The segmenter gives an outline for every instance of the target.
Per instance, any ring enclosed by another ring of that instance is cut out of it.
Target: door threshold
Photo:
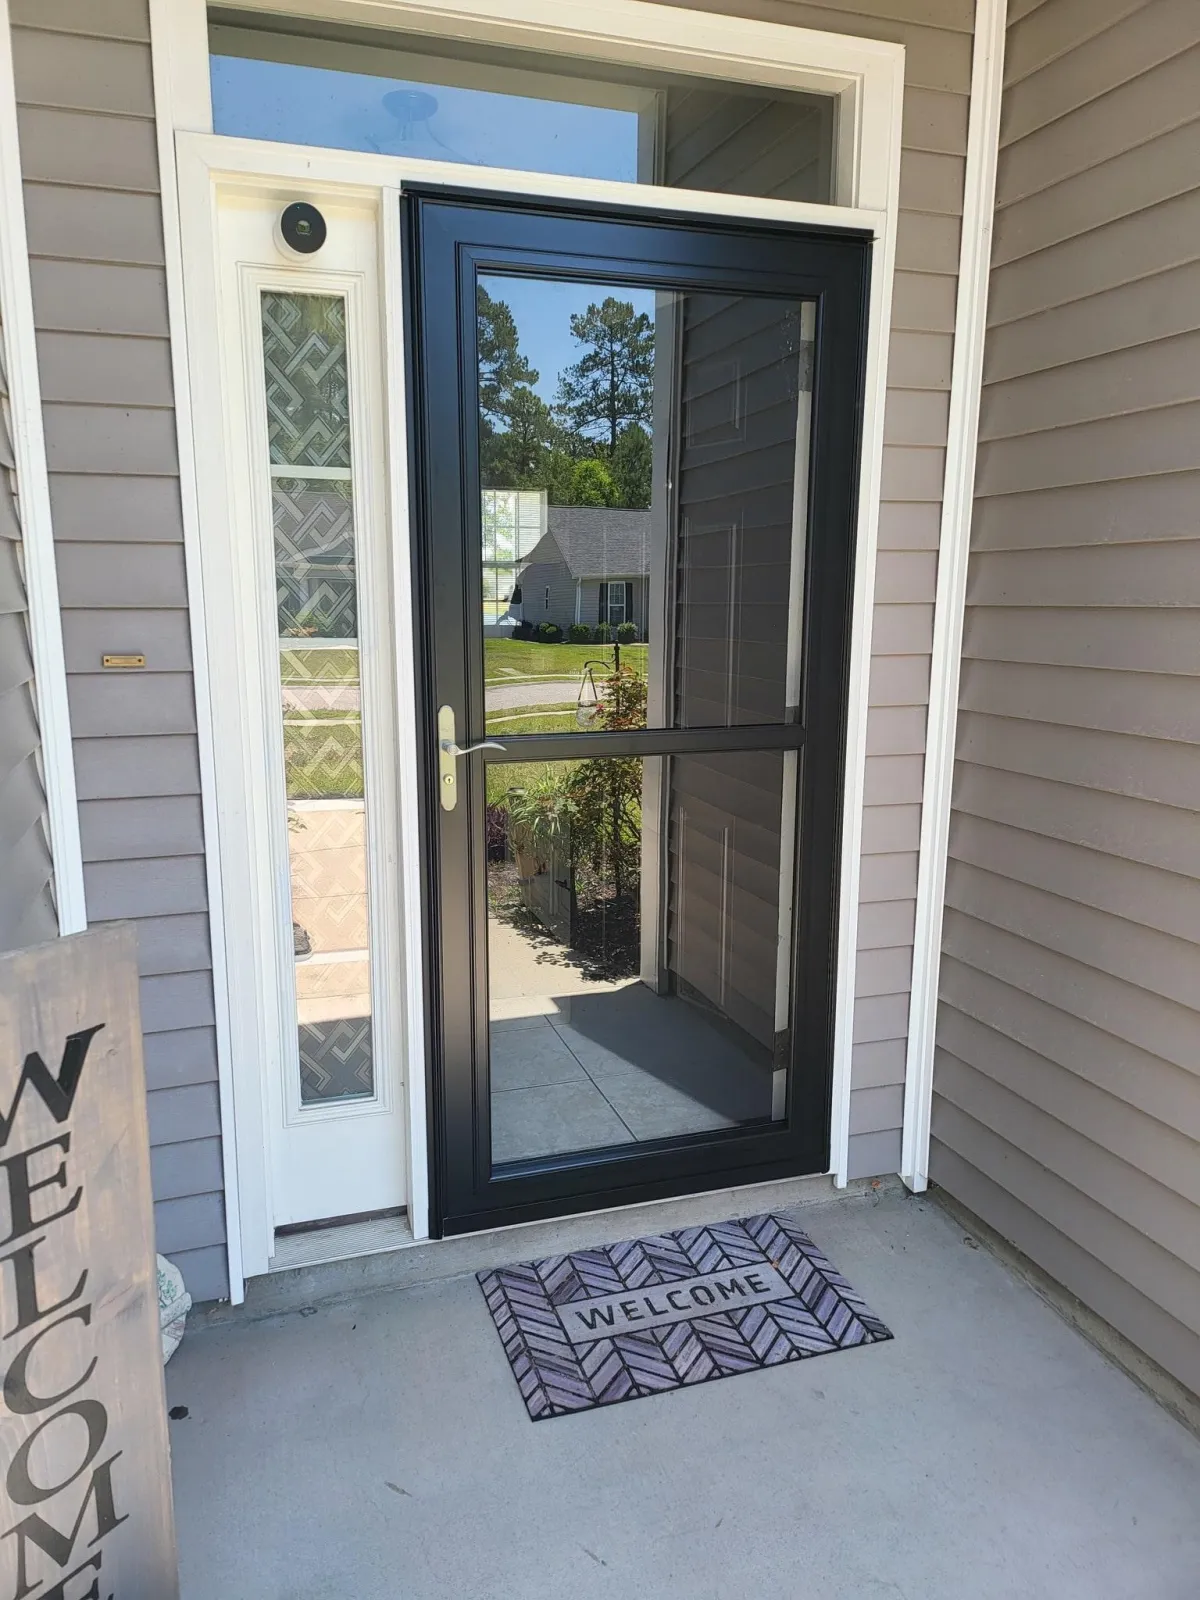
[[[248,1280],[245,1303],[235,1308],[225,1301],[197,1307],[189,1321],[189,1331],[298,1312],[308,1314],[321,1306],[367,1294],[398,1290],[560,1252],[609,1245],[623,1239],[764,1212],[872,1201],[904,1189],[898,1177],[854,1180],[839,1190],[828,1176],[806,1176],[711,1191],[520,1224],[437,1240],[414,1241],[401,1216],[317,1230],[276,1240],[297,1252],[306,1243],[312,1253],[302,1260],[275,1257],[268,1273]],[[372,1244],[353,1255],[345,1254],[353,1230],[374,1229]],[[394,1243],[383,1243],[383,1226],[392,1228]]]
[[[394,1214],[334,1224],[276,1235],[274,1252],[268,1270],[270,1274],[339,1262],[401,1249],[414,1243],[407,1215]]]

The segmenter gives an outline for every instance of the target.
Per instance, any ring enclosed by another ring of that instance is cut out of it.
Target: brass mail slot
[[[147,662],[144,654],[103,654],[102,659],[103,668],[126,669],[143,668]]]

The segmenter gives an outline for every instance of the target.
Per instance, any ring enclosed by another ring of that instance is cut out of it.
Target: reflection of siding
[[[676,477],[677,525],[673,698],[678,725],[693,726],[783,721],[787,656],[799,389],[809,381],[800,343],[800,307],[777,301],[693,294],[682,300],[679,374],[681,429]],[[782,801],[782,758],[752,754],[736,761],[736,782],[727,759],[688,757],[671,764],[667,937],[670,969],[770,1049],[774,1048]]]
[[[47,835],[46,802],[39,770],[39,737],[33,690],[33,668],[27,624],[27,602],[21,562],[21,529],[13,479],[12,433],[5,385],[7,364],[3,359],[3,331],[0,327],[0,797],[0,950],[18,948],[53,938],[58,931],[52,893],[52,868]]]
[[[599,593],[601,579],[582,579],[581,584],[581,599],[580,620],[595,628],[599,618]],[[632,584],[633,611],[632,619],[639,630],[639,637],[644,639],[646,623],[646,579],[638,577],[625,580]],[[621,581],[614,574],[614,581]]]
[[[167,322],[147,0],[14,0],[11,8],[32,274],[89,914],[93,922],[126,917],[137,920],[158,1245],[180,1263],[192,1295],[202,1299],[227,1292],[213,1005],[197,755]],[[145,672],[102,675],[99,660],[105,650],[145,652]]]
[[[1010,24],[958,737],[930,1164],[932,1175],[1193,1390],[1200,1391],[1200,946],[1200,427],[1200,6],[1161,0],[1135,7],[1047,5]]]
[[[779,890],[780,816],[783,758],[778,752],[757,752],[721,757],[681,756],[671,760],[668,859],[667,961],[670,972],[727,1015],[773,1056],[775,1037],[775,988]]]
[[[799,389],[808,386],[807,362],[800,350],[800,306],[772,300],[692,294],[682,302],[681,356],[682,424],[677,478],[678,532],[674,686],[677,715],[682,726],[783,721],[786,673]]]
[[[939,519],[943,478],[974,15],[974,0],[828,0],[819,5],[793,0],[715,0],[713,10],[809,27],[901,42],[906,46],[899,227],[892,313],[868,735],[849,1174],[855,1176],[895,1172],[899,1164],[924,743]]]
[[[729,92],[700,88],[667,90],[664,122],[663,181],[668,186],[721,190],[735,187],[740,194],[794,201],[820,201],[829,198],[833,124],[832,101],[811,100],[798,96],[770,100],[744,90]]]
[[[539,562],[532,563],[522,570],[520,577],[522,618],[535,626],[545,622],[556,623],[565,630],[575,619],[576,585],[563,563]],[[546,606],[546,589],[550,590],[550,605]]]

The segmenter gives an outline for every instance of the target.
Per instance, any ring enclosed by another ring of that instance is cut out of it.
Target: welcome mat
[[[634,1240],[479,1273],[477,1277],[532,1420],[581,1411],[891,1338],[892,1334],[800,1228],[783,1216],[765,1215]]]

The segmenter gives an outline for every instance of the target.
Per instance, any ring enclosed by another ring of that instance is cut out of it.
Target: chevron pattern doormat
[[[785,1216],[763,1215],[551,1257],[476,1275],[531,1418],[537,1421],[892,1338],[891,1333],[803,1231]]]

